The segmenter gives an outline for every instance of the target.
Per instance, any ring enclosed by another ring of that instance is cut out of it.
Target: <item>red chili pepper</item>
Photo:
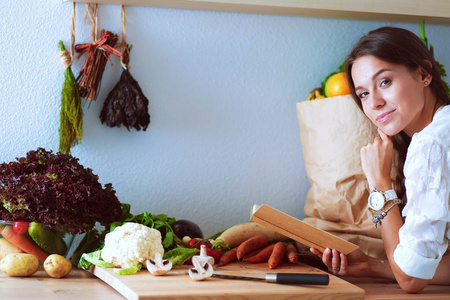
[[[28,222],[27,222],[24,220],[18,220],[14,222],[13,226],[13,230],[18,234],[24,234],[28,232]]]

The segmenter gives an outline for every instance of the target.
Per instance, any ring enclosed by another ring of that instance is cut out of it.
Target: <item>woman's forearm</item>
[[[430,284],[445,285],[450,285],[450,278],[449,274],[450,266],[450,255],[444,255],[441,260],[435,274],[433,278],[430,282]]]
[[[409,276],[403,272],[395,262],[393,256],[394,252],[396,248],[399,243],[399,231],[403,223],[398,206],[394,206],[387,214],[385,218],[382,221],[381,225],[382,237],[385,249],[391,268],[396,280],[404,291],[413,293],[418,292],[424,288],[428,285],[429,280],[427,280]]]

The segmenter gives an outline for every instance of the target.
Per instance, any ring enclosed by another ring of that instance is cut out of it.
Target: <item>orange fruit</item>
[[[326,81],[325,86],[324,95],[327,97],[332,97],[350,94],[350,90],[346,75],[344,72],[340,72],[333,75]]]

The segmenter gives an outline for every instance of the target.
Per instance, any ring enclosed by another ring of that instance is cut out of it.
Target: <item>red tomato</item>
[[[188,241],[187,246],[189,248],[196,248],[200,250],[201,246],[201,245],[205,245],[207,249],[208,248],[211,247],[211,243],[207,240],[199,239],[195,238]]]
[[[190,240],[189,241],[187,244],[187,248],[195,248],[196,243],[198,243],[198,239],[194,238]]]
[[[218,264],[222,255],[221,251],[214,249],[206,248],[206,252],[207,256],[210,256],[214,258],[214,264]],[[192,258],[189,258],[185,263],[185,264],[192,265]],[[198,256],[201,254],[199,253],[195,255],[193,256]]]
[[[210,256],[214,258],[215,264],[218,264],[222,255],[221,251],[216,249],[211,249],[207,248],[206,251],[208,256]]]
[[[23,234],[27,233],[28,229],[28,222],[27,222],[24,220],[16,220],[13,225],[13,229],[15,232],[19,234]]]

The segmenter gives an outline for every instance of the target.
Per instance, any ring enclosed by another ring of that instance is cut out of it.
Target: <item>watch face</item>
[[[375,193],[370,194],[368,201],[368,206],[374,210],[381,210],[384,206],[385,202],[385,198],[382,194],[378,192],[373,192]]]

